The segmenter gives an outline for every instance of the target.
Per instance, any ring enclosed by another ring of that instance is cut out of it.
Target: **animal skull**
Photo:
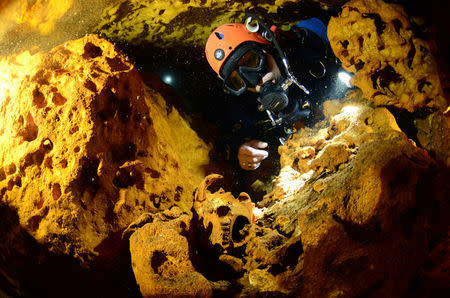
[[[214,182],[223,178],[221,175],[213,174],[206,177],[200,185],[195,195],[194,208],[198,216],[201,223],[201,228],[209,233],[209,242],[214,246],[218,246],[225,251],[242,246],[247,242],[250,226],[254,221],[254,217],[253,212],[254,206],[248,194],[244,193],[240,194],[237,199],[229,192],[225,192],[222,188],[212,194],[208,189]]]

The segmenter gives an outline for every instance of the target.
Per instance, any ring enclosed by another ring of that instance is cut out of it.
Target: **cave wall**
[[[302,10],[308,9],[308,13],[317,12],[330,6],[338,6],[346,1],[297,1],[289,0],[267,1],[195,1],[173,0],[164,5],[158,1],[146,1],[126,0],[115,3],[103,11],[102,20],[97,28],[98,32],[107,36],[113,40],[135,44],[143,44],[148,43],[161,48],[175,46],[203,46],[212,30],[224,23],[233,22],[241,22],[246,13],[253,13],[270,18],[275,18],[285,25],[298,21],[300,16],[306,15]]]
[[[177,221],[162,214],[162,220],[147,220],[130,240],[133,245],[134,267],[142,293],[160,294],[169,293],[174,289],[147,287],[160,281],[173,284],[180,279],[180,290],[190,274],[203,281],[195,272],[210,280],[210,286],[215,294],[238,292],[243,295],[299,295],[307,297],[367,297],[432,296],[447,289],[444,283],[447,267],[445,245],[447,238],[449,204],[448,171],[449,118],[447,113],[448,103],[440,84],[439,71],[427,42],[419,38],[401,7],[378,1],[367,0],[346,2],[341,14],[330,21],[329,34],[333,49],[347,70],[355,74],[353,82],[360,90],[353,90],[345,99],[326,101],[323,108],[324,120],[313,127],[302,128],[283,146],[279,147],[282,168],[274,183],[274,188],[254,210],[255,218],[245,215],[247,196],[242,194],[235,198],[214,183],[219,177],[210,174],[200,185],[195,196],[195,215],[190,223],[195,235],[184,230],[189,224],[179,225]],[[172,246],[157,244],[158,252],[146,249],[151,255],[145,255],[139,250],[142,234],[147,233],[147,238],[157,242],[151,231],[162,226],[170,231],[165,234],[174,241],[195,243],[196,255],[189,260],[197,266],[176,270],[169,279],[160,268],[174,268],[174,264],[185,264],[188,247],[175,258]],[[208,286],[199,281],[191,290],[197,293],[211,291]],[[239,226],[237,218],[245,217],[247,225]],[[148,260],[153,260],[157,270],[150,268]],[[405,124],[401,118],[406,115],[412,120]],[[214,264],[216,271],[207,268]]]
[[[450,103],[445,87],[447,83],[446,77],[431,50],[433,42],[425,40],[419,36],[402,6],[395,4],[389,4],[379,0],[372,0],[360,1],[347,1],[338,17],[331,18],[328,28],[329,39],[333,50],[342,63],[345,69],[355,74],[350,82],[362,90],[365,98],[380,106],[388,106],[395,109],[398,115],[404,119],[397,119],[406,123],[405,131],[408,130],[409,136],[430,152],[434,157],[448,166],[450,165],[449,146],[449,123],[448,111]]]
[[[143,212],[153,212],[177,205],[188,213],[192,205],[191,193],[204,176],[210,147],[202,141],[174,108],[168,106],[157,92],[145,87],[135,67],[129,62],[127,57],[107,41],[93,34],[81,39],[67,42],[49,52],[25,53],[0,59],[3,71],[0,82],[2,94],[0,112],[4,120],[0,125],[2,147],[0,151],[0,191],[2,204],[16,211],[20,226],[39,243],[48,247],[51,252],[67,255],[79,260],[84,266],[90,266],[94,260],[105,253],[114,255],[114,241],[108,242],[110,236],[122,230]],[[15,247],[14,243],[9,241],[1,245]],[[3,221],[2,225],[13,224]]]
[[[324,101],[325,119],[312,127],[301,129],[279,149],[281,157],[281,170],[274,182],[274,190],[255,206],[245,192],[235,197],[220,183],[224,179],[219,175],[208,175],[196,190],[194,200],[194,215],[191,219],[175,208],[156,214],[145,214],[127,229],[136,280],[143,295],[220,295],[238,293],[245,296],[272,295],[299,295],[303,297],[328,297],[332,296],[353,297],[399,297],[411,293],[418,297],[426,297],[440,291],[429,287],[434,283],[421,283],[431,276],[439,276],[434,280],[444,280],[446,264],[442,267],[422,268],[432,251],[433,259],[446,252],[439,244],[445,237],[448,226],[446,215],[450,207],[447,200],[450,190],[445,184],[449,176],[448,169],[432,159],[426,150],[418,147],[399,127],[393,114],[385,107],[377,107],[365,99],[361,91],[355,90],[344,99]],[[194,285],[186,290],[186,284]]]
[[[191,1],[179,0],[164,1],[146,0],[99,0],[95,1],[85,0],[37,0],[33,1],[23,0],[7,0],[0,3],[0,40],[4,41],[0,46],[0,53],[16,53],[33,45],[48,50],[68,40],[79,38],[86,34],[95,33],[105,36],[111,41],[125,45],[151,45],[158,48],[171,47],[188,47],[203,46],[212,29],[226,22],[240,22],[245,13],[255,13],[271,19],[277,19],[281,25],[291,24],[306,16],[317,15],[323,10],[341,5],[346,0],[309,1],[287,0],[253,1],[255,0],[235,1],[195,0]]]
[[[382,1],[351,1],[343,5],[339,18],[332,18],[328,26],[331,46],[345,69],[355,74],[352,79],[352,84],[362,89],[365,97],[379,105],[389,105],[412,111],[426,107],[438,109],[444,111],[448,104],[441,86],[437,65],[427,42],[415,35],[411,24],[403,8],[398,5],[388,4]]]
[[[207,174],[210,146],[200,139],[180,113],[160,91],[168,87],[151,75],[145,86],[137,69],[130,58],[105,39],[93,35],[67,42],[70,34],[81,36],[94,31],[122,46],[129,45],[135,50],[146,44],[159,49],[158,53],[145,48],[144,59],[170,59],[171,52],[162,48],[200,49],[195,61],[201,61],[202,44],[213,27],[232,20],[239,21],[245,11],[258,13],[285,25],[348,1],[101,1],[83,7],[88,1],[62,1],[57,10],[54,6],[58,1],[2,1],[0,11],[8,13],[8,19],[0,18],[3,53],[37,45],[49,51],[34,49],[0,58],[1,134],[0,162],[0,212],[2,219],[0,242],[1,288],[11,295],[62,293],[71,288],[74,296],[193,294],[291,295],[296,292],[308,297],[327,296],[399,296],[410,291],[425,295],[433,292],[429,285],[445,288],[445,270],[448,188],[449,142],[448,102],[436,74],[440,67],[432,60],[433,48],[413,34],[408,16],[401,8],[378,1],[352,1],[346,4],[339,18],[332,19],[329,37],[336,54],[355,75],[353,83],[364,91],[350,95],[345,101],[328,101],[323,109],[325,120],[314,127],[300,130],[280,151],[283,168],[275,183],[275,188],[258,207],[239,232],[239,244],[221,247],[210,242],[210,228],[197,221],[198,216],[208,217],[208,213],[225,214],[223,205],[249,201],[246,195],[233,198],[231,194],[199,183]],[[199,207],[192,215],[193,191],[203,188],[209,203],[208,208]],[[415,133],[411,134],[399,121],[399,113],[408,116]],[[222,232],[220,224],[214,229],[223,241],[234,237]],[[222,204],[219,213],[213,208],[218,201]]]

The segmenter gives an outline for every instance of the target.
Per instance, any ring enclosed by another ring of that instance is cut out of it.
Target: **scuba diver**
[[[311,18],[300,22],[287,31],[280,30],[274,26],[270,28],[257,16],[247,14],[242,23],[233,23],[221,25],[211,33],[206,43],[205,54],[209,64],[222,82],[224,91],[236,98],[227,100],[226,113],[229,118],[231,135],[227,141],[230,153],[230,160],[234,163],[238,162],[241,169],[245,171],[257,170],[269,155],[277,155],[277,147],[285,142],[293,132],[293,125],[300,121],[304,124],[311,123],[318,118],[317,108],[322,101],[330,96],[339,97],[334,86],[340,64],[334,55],[329,44],[325,24],[317,18]]]

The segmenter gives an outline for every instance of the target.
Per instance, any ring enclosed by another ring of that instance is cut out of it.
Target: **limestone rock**
[[[171,0],[169,5],[163,5],[158,1],[121,0],[106,8],[103,12],[103,19],[97,27],[98,32],[113,40],[135,44],[149,43],[156,47],[183,46],[203,46],[211,32],[218,26],[228,22],[240,22],[246,13],[254,13],[258,15],[276,15],[277,20],[281,20],[287,24],[299,22],[299,16],[304,12],[303,1],[283,0],[275,1],[256,1],[252,0],[240,1],[197,1]],[[320,1],[326,10],[330,6],[337,6],[346,1],[332,1]],[[320,3],[309,4],[312,7]]]
[[[150,50],[142,45],[165,50],[169,47],[177,49],[177,54],[201,56],[202,49],[193,50],[198,46],[202,48],[212,30],[226,22],[240,22],[245,13],[252,13],[262,16],[269,21],[276,20],[279,26],[288,26],[313,15],[319,15],[325,10],[342,5],[347,0],[283,0],[271,1],[265,0],[225,1],[173,0],[167,1],[139,0],[1,0],[0,11],[3,15],[0,19],[0,55],[16,53],[32,47],[37,47],[48,50],[61,43],[93,33],[100,34],[109,40],[126,46],[136,46],[134,57]],[[150,59],[153,54],[145,58]],[[183,50],[189,52],[184,54]]]
[[[450,206],[445,202],[450,190],[445,185],[448,178],[447,172],[433,161],[425,150],[418,148],[400,129],[391,113],[385,108],[377,107],[363,99],[361,91],[352,91],[345,100],[333,100],[324,102],[324,113],[328,118],[313,128],[302,128],[280,148],[282,170],[274,183],[274,189],[259,205],[257,220],[250,227],[244,253],[232,256],[233,264],[237,263],[236,258],[242,258],[243,267],[240,271],[243,275],[238,281],[242,287],[242,295],[259,295],[263,293],[294,294],[306,297],[321,297],[336,296],[355,297],[369,295],[391,297],[405,295],[413,277],[418,271],[428,252],[429,237],[436,237],[436,231],[445,232],[445,215]],[[207,195],[214,197],[222,195],[219,191]],[[438,211],[434,206],[439,206],[443,209]]]
[[[16,1],[18,6],[20,7],[17,14],[15,14],[16,22],[20,25],[25,24],[34,30],[38,30],[41,35],[49,35],[54,29],[56,22],[67,13],[68,10],[72,7],[74,0],[52,0],[48,1],[42,0],[37,0],[32,3],[28,1]]]
[[[87,34],[94,33],[93,29],[101,21],[101,11],[114,0],[99,0],[95,1],[85,0],[2,0],[0,6],[0,12],[2,16],[0,19],[0,55],[13,55],[34,48],[38,48],[47,51],[65,42],[83,37]]]
[[[283,216],[292,220],[284,225],[283,230],[300,236],[302,251],[296,262],[301,262],[302,279],[299,293],[305,297],[374,295],[398,296],[406,292],[410,280],[427,254],[427,224],[435,215],[429,213],[434,203],[446,207],[445,198],[449,190],[444,187],[446,178],[440,178],[439,169],[424,149],[419,148],[400,131],[392,115],[384,108],[376,108],[361,99],[356,91],[344,101],[329,101],[324,104],[324,113],[331,118],[312,129],[305,128],[299,132],[280,149],[284,167],[294,171],[299,158],[298,152],[312,151],[308,148],[313,146],[315,153],[301,155],[308,160],[304,171],[312,171],[308,179],[301,180],[303,173],[283,177],[283,169],[275,183],[274,192],[266,197],[265,218],[276,218]],[[346,150],[335,150],[322,154],[330,146]],[[427,189],[439,188],[441,193],[431,192],[427,194]],[[325,170],[331,161],[332,169]],[[270,226],[280,229],[273,222]],[[337,161],[342,164],[336,168]]]
[[[447,108],[448,103],[443,93],[436,63],[430,51],[429,45],[415,35],[407,16],[400,5],[388,4],[381,0],[352,0],[343,5],[342,10],[339,16],[330,20],[328,27],[328,35],[333,51],[342,62],[344,68],[356,74],[350,82],[364,91],[364,96],[378,105],[391,105],[411,111],[426,107],[438,109],[442,111]]]
[[[275,182],[274,191],[265,197],[258,210],[242,206],[239,202],[247,204],[249,198],[245,194],[235,198],[215,183],[223,177],[219,175],[208,175],[196,191],[194,206],[197,221],[188,223],[188,217],[175,210],[165,211],[160,216],[146,215],[130,227],[134,232],[131,238],[133,261],[137,257],[142,264],[132,263],[142,292],[143,285],[149,289],[141,293],[156,294],[209,293],[203,278],[219,281],[209,283],[216,293],[230,293],[235,291],[244,296],[272,294],[311,297],[343,296],[348,297],[371,296],[398,297],[407,293],[412,277],[417,273],[429,250],[430,240],[447,228],[445,217],[449,207],[446,199],[450,191],[445,185],[449,175],[400,130],[392,114],[385,108],[377,107],[362,98],[362,92],[354,90],[345,100],[332,100],[324,103],[324,113],[328,118],[312,128],[302,128],[280,148],[283,168]],[[233,230],[239,216],[245,218],[244,239],[232,245],[234,235]],[[186,240],[192,245],[196,254],[194,271],[187,253]],[[156,249],[163,260],[154,267],[167,269],[150,271]],[[184,287],[195,279],[200,288],[194,287],[190,291]],[[300,159],[304,159],[303,167],[296,167]],[[170,277],[163,278],[166,272],[173,273]],[[186,232],[191,224],[192,235]],[[178,251],[171,244],[178,243]],[[426,272],[427,276],[432,276],[434,272]],[[175,276],[180,284],[171,279]],[[169,281],[174,287],[166,286]],[[142,232],[144,236],[134,236]]]
[[[190,252],[187,238],[181,235],[189,230],[190,223],[190,219],[187,214],[183,214],[179,217],[165,221],[156,218],[135,231],[130,238],[130,248],[133,271],[143,297],[168,296],[188,296],[207,297],[212,295],[211,287],[208,281],[199,273],[194,268],[190,260]]]
[[[175,109],[167,109],[161,96],[150,89],[146,90],[135,67],[110,43],[93,34],[81,39],[67,42],[47,53],[41,52],[34,53],[26,52],[1,59],[0,92],[0,114],[3,120],[0,124],[0,198],[8,207],[16,209],[20,223],[39,243],[46,244],[52,251],[70,255],[88,263],[104,251],[108,236],[125,228],[143,212],[153,212],[178,204],[184,211],[189,211],[192,205],[192,193],[203,177],[202,166],[208,163],[208,146],[201,141],[180,116]],[[106,249],[111,252],[117,249],[113,246]],[[188,150],[183,146],[190,144]]]
[[[444,114],[437,112],[426,116],[427,117],[419,118],[419,117],[415,119],[415,125],[417,128],[417,137],[421,146],[430,152],[433,157],[450,167],[450,113]]]

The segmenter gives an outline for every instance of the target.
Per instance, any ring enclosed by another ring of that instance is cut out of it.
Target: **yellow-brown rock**
[[[73,0],[46,0],[26,1],[18,1],[18,8],[14,17],[17,24],[25,24],[34,30],[38,30],[40,34],[45,35],[50,34],[54,30],[55,24],[73,5]]]
[[[280,0],[274,1],[248,0],[244,1],[190,0],[95,0],[2,0],[0,4],[0,55],[17,53],[35,46],[48,50],[68,40],[80,38],[87,34],[95,33],[106,36],[108,40],[127,45],[137,46],[135,55],[139,55],[148,50],[141,47],[145,45],[158,48],[170,47],[179,49],[185,47],[203,46],[212,29],[227,22],[240,22],[245,13],[253,13],[275,21],[280,25],[288,26],[312,15],[317,15],[331,7],[337,7],[347,0]],[[197,56],[201,55],[201,49],[195,52]]]
[[[16,54],[34,47],[38,47],[43,50],[47,51],[69,40],[77,39],[89,34],[93,33],[93,28],[101,21],[101,11],[108,5],[117,0],[97,0],[95,1],[85,0],[2,0],[0,6],[0,55],[9,55]]]
[[[187,214],[183,214],[178,207],[173,207],[170,211],[162,213],[160,217],[149,215],[145,217],[148,222],[134,232],[130,238],[130,248],[133,271],[143,297],[178,296],[185,296],[208,297],[212,295],[211,287],[207,279],[195,270],[190,260],[190,252],[188,239],[182,235],[188,232],[190,225],[190,219]],[[144,219],[139,219],[137,225],[142,225]]]
[[[428,115],[423,118],[419,118],[415,119],[415,125],[417,128],[417,137],[422,147],[426,149],[436,159],[450,167],[450,113],[443,114],[438,112]]]
[[[105,239],[112,233],[122,230],[144,212],[153,212],[176,205],[188,213],[192,205],[192,193],[203,177],[202,166],[208,163],[208,148],[187,125],[174,108],[168,109],[160,95],[150,89],[146,90],[135,67],[110,43],[92,34],[84,38],[68,42],[46,53],[42,52],[34,53],[27,52],[1,59],[0,90],[0,113],[3,120],[0,124],[0,186],[1,202],[17,210],[20,225],[40,243],[47,245],[54,252],[68,254],[83,261],[92,260],[105,249]],[[114,245],[106,248],[111,252],[115,249]]]
[[[334,52],[341,61],[345,69],[356,74],[350,82],[363,90],[365,98],[372,101],[377,105],[391,105],[411,111],[425,107],[437,109],[443,111],[449,106],[441,87],[437,66],[426,41],[416,37],[406,14],[400,5],[388,4],[381,0],[352,0],[343,5],[342,10],[339,16],[330,20],[328,27],[328,36]]]
[[[301,263],[302,280],[298,290],[301,295],[307,297],[346,296],[353,297],[361,295],[400,296],[407,290],[411,278],[425,258],[427,251],[427,221],[433,221],[430,206],[434,204],[447,207],[445,200],[448,190],[444,185],[445,177],[425,150],[418,148],[399,128],[392,114],[386,109],[372,106],[361,98],[360,92],[354,92],[343,101],[328,101],[324,103],[324,113],[329,119],[313,128],[305,128],[300,131],[279,150],[283,161],[279,177],[275,181],[274,191],[263,202],[268,208],[263,215],[268,218],[290,217],[290,222],[281,227],[276,226],[276,221],[270,225],[284,234],[292,234],[291,239],[299,234],[301,241],[296,254],[296,260],[291,260],[291,267]],[[307,161],[302,167],[296,166],[301,158]],[[253,259],[257,254],[247,251],[248,258]],[[274,264],[267,272],[279,272]],[[287,274],[286,278],[292,282],[294,278]],[[280,280],[279,276],[275,273],[274,278]]]
[[[242,193],[236,198],[229,192],[225,192],[222,188],[212,194],[209,189],[215,182],[223,178],[221,175],[213,174],[206,177],[199,186],[196,192],[193,206],[200,222],[200,230],[208,240],[207,245],[215,246],[218,251],[231,251],[246,244],[249,232],[248,228],[254,220],[253,211],[254,205],[247,193]]]
[[[103,10],[103,19],[97,27],[98,32],[113,40],[135,44],[149,43],[156,47],[181,46],[203,46],[211,32],[217,27],[225,23],[234,22],[240,22],[246,13],[252,13],[276,16],[278,20],[287,24],[299,21],[299,15],[304,9],[301,4],[305,1],[291,0],[263,1],[247,0],[243,1],[187,0],[154,1],[122,0]],[[338,5],[345,1],[319,1],[331,5]]]
[[[346,99],[326,101],[324,105],[325,120],[312,128],[302,128],[280,148],[282,170],[274,183],[274,191],[258,204],[261,209],[253,210],[255,222],[245,215],[245,229],[235,229],[236,221],[227,219],[237,214],[239,202],[248,203],[248,196],[242,194],[237,200],[214,183],[222,177],[218,175],[208,175],[197,190],[195,204],[197,222],[191,223],[191,238],[185,238],[198,249],[196,273],[208,279],[217,278],[233,281],[241,287],[240,294],[245,296],[273,293],[306,297],[323,297],[336,296],[355,297],[369,295],[389,297],[402,296],[407,292],[411,279],[427,255],[432,224],[439,232],[447,227],[440,222],[449,206],[445,200],[450,190],[444,184],[449,175],[433,161],[425,150],[420,148],[401,131],[392,114],[385,107],[377,107],[363,98],[362,92],[355,90],[347,95]],[[164,223],[176,232],[166,231],[161,239],[179,237],[180,232],[175,220]],[[237,236],[244,240],[238,246],[217,248]],[[230,285],[214,285],[214,291],[235,291]],[[158,280],[152,272],[145,277],[153,284]],[[153,219],[154,229],[161,229],[158,220]],[[144,247],[142,239],[134,250]],[[157,247],[163,250],[163,244],[157,243]],[[150,246],[144,250],[154,252]],[[184,289],[184,281],[179,288]]]

